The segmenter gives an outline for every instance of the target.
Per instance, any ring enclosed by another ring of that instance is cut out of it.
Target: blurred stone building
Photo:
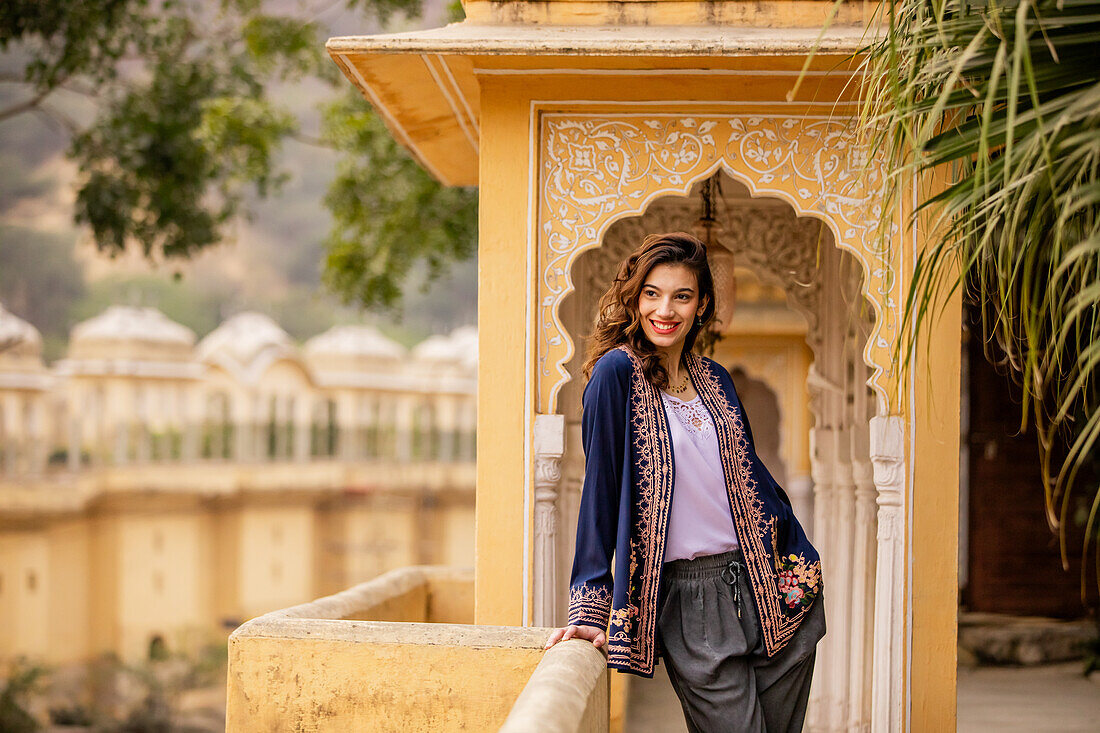
[[[473,565],[477,334],[472,327],[430,338],[410,351],[368,326],[337,326],[298,347],[278,324],[260,313],[238,313],[202,339],[153,308],[114,306],[73,328],[66,357],[47,367],[41,359],[41,336],[33,326],[0,308],[0,657],[23,655],[52,664],[65,664],[113,651],[126,660],[142,658],[153,648],[184,649],[219,639],[247,618],[345,588],[396,567],[414,564]]]

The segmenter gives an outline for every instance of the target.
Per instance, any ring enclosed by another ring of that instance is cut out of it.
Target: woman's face
[[[693,271],[681,264],[661,264],[653,267],[646,277],[638,299],[638,310],[643,330],[646,336],[658,349],[667,350],[682,346],[695,318],[703,312],[706,304],[701,302],[697,287],[697,279]]]

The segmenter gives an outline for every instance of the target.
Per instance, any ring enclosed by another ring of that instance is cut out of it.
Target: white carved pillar
[[[870,699],[871,689],[873,614],[876,548],[876,492],[873,477],[873,468],[870,460],[853,460],[853,473],[855,492],[854,544],[852,556],[853,576],[851,618],[851,635],[849,641],[849,690],[847,731],[870,731]]]
[[[250,424],[249,397],[239,394],[234,397],[232,409],[233,419],[233,444],[230,459],[235,462],[243,462],[250,459]]]
[[[471,461],[475,459],[476,453],[476,427],[477,423],[476,396],[465,400],[461,413],[460,428],[461,432],[459,454],[462,460]]]
[[[535,626],[556,626],[557,590],[558,585],[556,555],[557,531],[557,502],[561,473],[561,463],[564,452],[564,415],[536,415],[534,427],[534,451],[535,537],[534,578],[534,611],[533,618]]]
[[[436,425],[435,429],[439,439],[437,454],[434,458],[443,462],[450,462],[455,459],[457,426],[457,409],[455,397],[448,397],[443,399],[437,398],[437,408],[435,413]]]
[[[396,453],[396,411],[397,397],[391,394],[385,394],[380,400],[378,414],[379,437],[378,442],[378,457],[388,461],[394,460]]]
[[[829,447],[832,455],[834,475],[833,500],[833,530],[834,538],[828,563],[833,569],[832,593],[825,591],[827,614],[831,612],[830,634],[834,636],[830,665],[831,673],[836,675],[832,700],[828,710],[829,731],[843,731],[847,723],[849,702],[848,688],[851,660],[849,656],[850,641],[855,621],[852,606],[853,595],[855,591],[853,556],[855,490],[850,442],[850,430],[846,427],[833,431],[833,442]]]
[[[169,459],[171,451],[171,433],[173,425],[170,413],[169,394],[170,387],[164,383],[151,388],[152,394],[152,408],[149,414],[148,421],[150,433],[150,458],[163,462]]]
[[[838,655],[832,627],[836,624],[832,596],[844,590],[834,585],[836,580],[832,547],[835,542],[834,469],[830,447],[833,443],[835,430],[827,427],[815,427],[810,434],[811,469],[814,492],[814,528],[815,546],[821,555],[826,616],[830,629],[819,645],[807,715],[806,728],[813,733],[828,731],[828,715],[836,699],[838,678],[834,665]],[[818,414],[818,422],[825,422],[825,416]]]
[[[200,427],[204,421],[195,413],[197,388],[193,383],[182,386],[177,393],[177,411],[181,433],[180,456],[181,461],[185,463],[194,462],[199,456],[201,449],[201,440]]]
[[[11,394],[0,394],[0,466],[3,470],[4,475],[13,475],[15,471],[15,431],[14,427],[16,418],[12,415],[14,398]]]
[[[858,350],[853,347],[849,357],[853,363],[851,452],[853,469],[855,514],[854,519],[852,623],[849,651],[850,666],[848,731],[870,731],[875,573],[877,546],[877,517],[873,465],[870,459],[870,420],[873,414],[871,394],[866,385],[867,368]],[[852,346],[866,342],[871,324],[866,320],[857,325],[857,334]],[[858,287],[858,281],[851,286]]]
[[[71,471],[76,471],[80,469],[81,459],[81,452],[83,441],[83,414],[79,414],[75,411],[71,411],[68,416],[68,435],[67,468]]]
[[[272,428],[274,432],[274,451],[273,460],[277,462],[289,458],[290,448],[288,444],[289,434],[288,426],[292,421],[291,412],[290,396],[277,393],[274,397],[274,418]]]
[[[310,457],[311,423],[312,410],[311,401],[306,395],[296,397],[292,396],[289,410],[293,421],[293,459],[298,462],[307,462]]]
[[[106,390],[103,385],[99,385],[93,392],[92,407],[92,430],[94,434],[92,438],[92,448],[90,458],[92,466],[98,466],[110,462],[112,447],[112,433],[108,422]],[[53,441],[53,435],[48,439]]]
[[[791,501],[794,514],[806,532],[811,542],[814,542],[814,483],[811,475],[793,475],[788,480],[785,488]]]
[[[904,730],[904,712],[903,707],[904,679],[905,621],[903,600],[905,583],[903,518],[904,514],[905,475],[904,426],[901,417],[878,417],[871,418],[870,451],[874,469],[874,481],[877,492],[878,518],[874,632],[872,700],[872,730],[876,733],[899,733]]]
[[[358,432],[358,420],[354,393],[347,391],[343,391],[335,397],[337,436],[337,457],[344,461],[352,461],[358,458],[357,442]]]
[[[379,396],[372,394],[365,398],[365,416],[364,420],[365,440],[364,456],[368,459],[376,459],[380,457],[381,425],[381,400]]]
[[[136,407],[135,411],[137,432],[136,459],[138,463],[148,463],[152,456],[152,434],[150,428],[150,414],[147,388],[143,385],[139,385],[136,389],[134,398]]]
[[[232,424],[229,409],[228,399],[223,393],[213,396],[207,395],[205,402],[205,412],[203,423],[210,432],[210,441],[209,452],[210,458],[220,460],[225,458],[227,453],[226,436]]]
[[[0,469],[6,477],[14,474],[13,450],[14,446],[12,430],[9,426],[10,399],[8,395],[0,394]]]
[[[266,462],[268,454],[267,430],[270,420],[270,396],[257,394],[252,399],[249,422],[251,435],[249,443],[250,454],[248,459],[257,462]]]
[[[562,467],[562,478],[558,501],[559,526],[564,529],[558,533],[558,540],[556,544],[558,556],[564,560],[558,564],[557,588],[568,588],[575,551],[576,528],[584,475],[584,460],[578,411],[575,420],[567,417],[565,445],[569,447],[563,456]],[[561,592],[558,599],[557,618],[564,619],[567,614],[567,594]]]
[[[130,424],[124,417],[116,415],[112,430],[113,430],[113,465],[123,465],[129,462]]]
[[[48,434],[46,422],[46,412],[45,395],[36,393],[30,400],[29,409],[29,420],[31,440],[31,447],[28,470],[32,477],[40,476],[44,471],[48,455]]]
[[[372,421],[369,400],[363,393],[357,392],[354,399],[355,411],[355,460],[364,460],[370,456],[368,444],[369,427]]]
[[[397,411],[395,417],[396,439],[396,460],[400,463],[405,463],[410,461],[412,457],[412,449],[413,427],[414,420],[413,413],[415,406],[410,398],[406,397],[401,399],[397,406]]]

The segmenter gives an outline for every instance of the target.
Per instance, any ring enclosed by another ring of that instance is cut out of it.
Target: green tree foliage
[[[0,685],[0,730],[12,733],[28,733],[41,729],[39,723],[26,709],[31,696],[37,692],[41,679],[46,672],[45,668],[29,663],[25,658],[18,658],[8,663],[4,680]]]
[[[149,11],[148,0],[89,0],[85,2],[39,2],[35,0],[9,0],[0,5],[0,49],[6,49],[14,41],[25,41],[33,45],[30,60],[25,69],[25,80],[34,87],[39,95],[47,95],[75,77],[83,77],[94,83],[101,83],[117,78],[118,63],[129,54],[146,52],[158,36],[153,31],[158,18]]]
[[[190,257],[224,239],[228,222],[246,212],[247,198],[277,192],[289,174],[279,168],[279,149],[287,137],[336,148],[343,157],[327,200],[335,219],[326,281],[344,298],[369,306],[396,306],[408,274],[424,270],[431,279],[474,250],[474,197],[470,191],[448,191],[426,176],[392,140],[362,99],[352,96],[324,51],[325,26],[316,17],[334,7],[332,2],[294,4],[272,0],[222,0],[218,4],[191,0],[91,0],[63,3],[13,0],[0,4],[0,50],[24,55],[25,96],[0,107],[0,121],[30,112],[51,117],[71,131],[70,157],[81,170],[73,219],[89,227],[100,250],[116,254],[134,245],[154,260]],[[336,102],[326,105],[323,135],[308,135],[275,90],[289,82],[319,82],[340,90]],[[336,5],[368,19],[419,15],[422,0],[344,0]],[[94,98],[94,120],[74,120],[52,100],[58,91]]]
[[[282,137],[294,129],[296,120],[264,99],[258,85],[203,59],[185,64],[160,61],[149,83],[129,90],[111,106],[111,112],[74,140],[72,151],[84,177],[76,202],[76,221],[90,225],[99,248],[121,253],[129,241],[139,242],[147,255],[157,252],[169,258],[189,255],[221,239],[221,226],[237,214],[245,185],[252,184],[262,197],[283,179],[273,168],[273,151]]]
[[[1100,67],[1094,58],[1100,38],[1100,4],[1095,0],[1008,0],[999,3],[952,0],[905,0],[880,6],[886,30],[866,54],[866,119],[875,151],[892,168],[886,211],[908,194],[912,177],[935,192],[917,213],[937,236],[917,259],[906,311],[907,324],[922,334],[944,297],[962,287],[981,310],[981,333],[990,359],[1016,376],[1023,387],[1022,426],[1035,425],[1042,460],[1047,512],[1051,527],[1061,532],[1063,559],[1067,558],[1066,531],[1082,491],[1089,505],[1083,553],[1087,552],[1100,520],[1100,493],[1092,477],[1100,438]]]
[[[320,49],[311,50],[319,29],[301,20],[260,14],[259,6],[249,2],[224,2],[214,11],[204,4],[171,0],[159,4],[141,0],[96,0],[78,3],[46,3],[18,0],[0,10],[0,49],[18,41],[31,57],[25,68],[25,81],[37,90],[25,104],[44,101],[49,94],[69,84],[81,85],[101,101],[96,119],[87,129],[76,130],[70,154],[79,165],[82,176],[76,202],[75,220],[90,225],[99,249],[120,253],[130,241],[139,244],[147,255],[187,256],[220,240],[222,225],[238,213],[246,185],[252,185],[261,196],[276,188],[282,177],[274,167],[274,153],[282,139],[296,130],[296,119],[270,99],[264,85],[272,80],[321,68]],[[22,109],[18,103],[0,117]]]
[[[334,215],[334,225],[326,243],[329,252],[324,277],[331,289],[345,297],[371,307],[393,307],[401,298],[401,287],[418,263],[426,264],[426,284],[441,275],[453,261],[467,259],[475,254],[477,225],[476,190],[465,188],[445,188],[429,176],[394,140],[377,116],[364,106],[357,92],[350,90],[326,109],[323,128],[326,139],[336,148],[348,152],[339,165],[325,202]]]

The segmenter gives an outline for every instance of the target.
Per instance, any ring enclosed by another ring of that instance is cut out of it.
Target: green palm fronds
[[[915,177],[925,197],[916,215],[935,235],[917,260],[907,300],[905,331],[928,328],[937,303],[960,287],[979,307],[987,356],[1009,368],[1023,386],[1022,427],[1033,424],[1039,443],[1048,520],[1061,537],[1063,562],[1067,563],[1066,528],[1078,496],[1090,499],[1083,554],[1094,537],[1100,517],[1100,492],[1079,472],[1100,454],[1100,111],[1100,2],[1093,0],[1010,0],[1006,2],[963,2],[959,0],[900,0],[880,6],[882,31],[864,55],[864,118],[874,149],[892,169],[886,204],[896,206]]]

